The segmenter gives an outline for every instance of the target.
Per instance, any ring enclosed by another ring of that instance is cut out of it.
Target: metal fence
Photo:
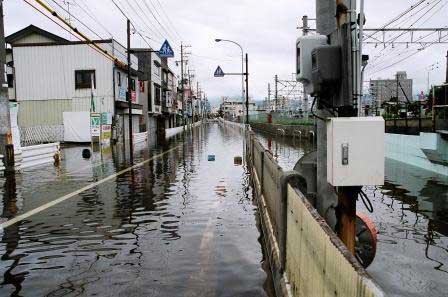
[[[48,125],[46,126],[37,126],[21,127],[19,128],[20,132],[20,140],[22,146],[27,146],[48,143],[60,142],[64,140],[64,129],[63,125]]]

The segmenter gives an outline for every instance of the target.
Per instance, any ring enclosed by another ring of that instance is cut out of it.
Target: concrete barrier
[[[258,123],[251,123],[251,127],[254,131],[258,131],[268,133],[274,135],[284,136],[296,138],[297,137],[310,139],[314,139],[316,130],[314,125],[282,125],[278,124]]]
[[[5,156],[1,155],[0,156],[0,172],[4,171],[5,169],[3,162],[3,157]]]
[[[187,130],[198,126],[202,124],[202,121],[199,121],[192,124],[178,127],[165,129],[165,136],[167,139],[176,135],[183,132],[185,130]]]
[[[338,296],[357,297],[386,296],[382,290],[366,272],[356,259],[352,256],[343,243],[307,199],[302,191],[306,192],[306,180],[295,171],[284,172],[274,160],[271,154],[256,138],[254,133],[250,129],[243,132],[246,139],[246,158],[251,173],[251,177],[260,215],[264,245],[269,263],[277,296]],[[236,127],[235,123],[219,120],[222,124],[231,127]]]
[[[47,144],[43,144],[31,146],[22,147],[18,150],[15,151],[15,159],[16,169],[19,170],[36,166],[49,163],[55,163],[56,159],[60,158],[60,143],[49,143]]]

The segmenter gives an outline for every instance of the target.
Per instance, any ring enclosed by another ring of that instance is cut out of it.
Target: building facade
[[[372,97],[373,108],[381,108],[384,102],[387,102],[393,100],[398,97],[398,101],[405,102],[408,100],[412,101],[412,93],[413,82],[411,78],[407,78],[407,73],[404,71],[400,71],[396,73],[395,78],[391,79],[382,79],[370,80],[370,93]]]
[[[220,107],[222,113],[225,118],[233,120],[239,117],[243,117],[246,113],[246,106],[245,102],[229,100],[231,99],[224,97],[222,103]],[[249,102],[249,115],[257,110],[256,109],[256,104],[253,102]]]
[[[64,112],[91,112],[113,114],[113,120],[114,134],[119,142],[128,136],[128,126],[129,120],[127,96],[128,79],[127,74],[127,67],[113,61],[85,42],[69,41],[35,26],[31,25],[5,38],[6,42],[10,45],[11,57],[9,68],[11,84],[10,92],[13,99],[19,103],[18,125],[22,129],[32,129],[45,133],[54,133],[54,141],[64,141]],[[134,132],[140,132],[140,122],[143,114],[139,96],[138,79],[138,61],[136,56],[131,55],[131,75],[132,123]],[[114,39],[93,41],[100,47],[121,61],[126,61],[126,49]]]

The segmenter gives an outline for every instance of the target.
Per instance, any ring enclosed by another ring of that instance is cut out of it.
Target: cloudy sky
[[[176,72],[180,74],[180,67],[176,67],[173,62],[178,59],[180,42],[192,46],[187,50],[190,54],[188,67],[194,71],[196,78],[210,99],[216,100],[222,96],[239,96],[241,92],[241,79],[236,76],[221,78],[214,78],[213,73],[217,65],[221,66],[225,72],[239,72],[241,67],[240,49],[233,44],[213,42],[215,38],[231,39],[238,42],[249,55],[250,93],[257,101],[267,97],[267,83],[273,84],[274,77],[277,73],[281,79],[291,79],[295,68],[295,40],[302,32],[296,28],[305,14],[311,18],[315,18],[315,0],[207,0],[114,0],[131,19],[145,40],[137,34],[133,35],[131,44],[135,47],[147,47],[147,42],[154,48],[158,49],[166,37],[176,50],[176,58],[172,60],[172,66]],[[419,45],[409,46],[397,45],[387,47],[370,45],[365,48],[366,53],[370,55],[371,62],[365,79],[393,77],[394,73],[399,70],[407,71],[409,77],[414,78],[414,94],[426,89],[429,68],[431,83],[441,83],[445,77],[447,45],[433,45],[393,66],[397,62],[418,51]],[[73,15],[89,27],[85,27],[72,17],[71,21],[91,38],[98,38],[94,33],[106,39],[111,35],[125,45],[126,24],[124,18],[110,0],[46,0],[49,4],[63,14],[68,15],[55,2],[70,10]],[[74,38],[30,6],[23,0],[4,0],[5,30],[7,35],[29,25],[33,24],[66,38]],[[394,25],[403,27],[447,27],[448,0],[428,0]],[[366,27],[377,28],[407,9],[419,0],[366,0],[365,11],[367,20]],[[407,34],[395,40],[409,40],[411,35]],[[426,37],[428,41],[433,41],[437,38],[437,34]],[[395,39],[396,34],[386,36],[386,40]],[[427,33],[414,34],[415,40]],[[378,34],[373,37],[381,39],[382,35]]]

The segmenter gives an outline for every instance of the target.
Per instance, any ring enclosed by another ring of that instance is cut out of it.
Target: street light
[[[242,81],[242,96],[241,100],[243,105],[245,95],[244,82],[244,56],[243,49],[240,44],[234,41],[230,40],[222,39],[217,39],[219,38],[215,39],[215,42],[227,42],[232,43],[236,45],[240,48],[241,52],[242,61],[241,65],[241,69],[242,77],[241,75]]]

